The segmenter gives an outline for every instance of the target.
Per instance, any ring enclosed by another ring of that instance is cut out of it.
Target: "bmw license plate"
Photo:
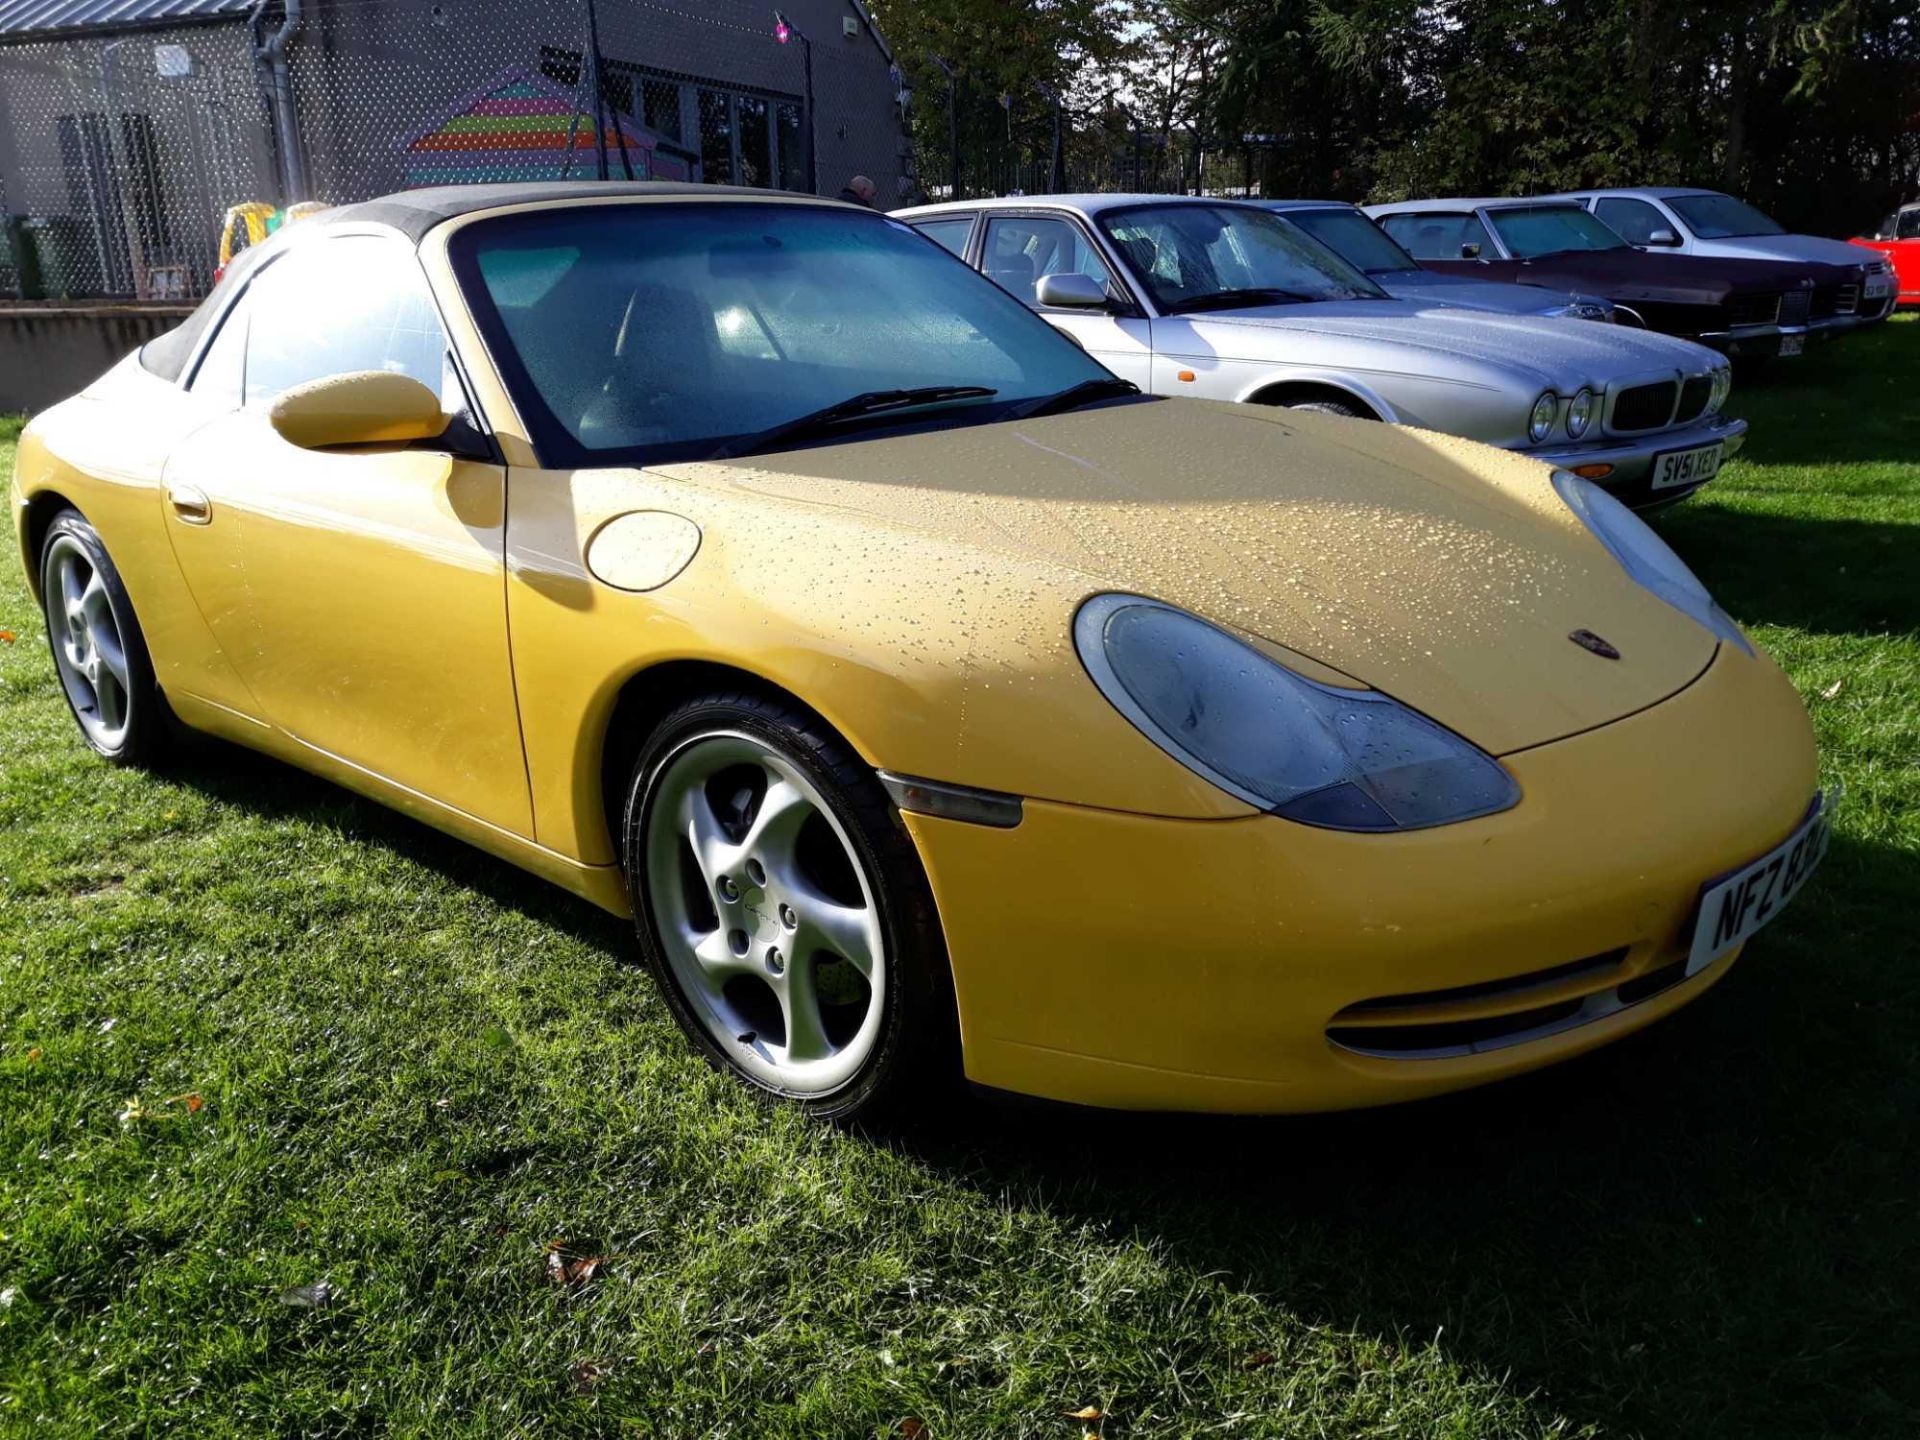
[[[1792,835],[1772,851],[1704,887],[1685,972],[1690,976],[1751,937],[1786,905],[1810,877],[1826,853],[1830,835],[1831,808],[1822,796]]]
[[[1665,452],[1655,457],[1650,486],[1655,490],[1686,485],[1698,485],[1710,480],[1717,474],[1722,459],[1723,443],[1717,442],[1686,450]]]
[[[1782,334],[1779,339],[1778,355],[1784,357],[1798,356],[1804,352],[1805,334]]]

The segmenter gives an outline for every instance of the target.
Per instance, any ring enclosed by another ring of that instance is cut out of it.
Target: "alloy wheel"
[[[60,534],[49,545],[44,563],[45,609],[56,667],[83,730],[97,748],[110,753],[119,750],[126,741],[132,706],[127,649],[107,592],[104,578],[86,549],[70,535]]]
[[[872,884],[841,820],[807,776],[781,753],[749,735],[727,730],[692,737],[662,761],[648,801],[646,846],[648,891],[659,941],[682,993],[724,1057],[760,1083],[786,1094],[817,1097],[842,1087],[857,1074],[879,1040],[888,978],[884,934]]]

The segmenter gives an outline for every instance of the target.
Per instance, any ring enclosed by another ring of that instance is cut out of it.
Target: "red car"
[[[1907,204],[1882,222],[1877,233],[1872,238],[1855,238],[1852,243],[1878,251],[1887,256],[1894,267],[1898,291],[1897,304],[1901,309],[1920,309],[1920,201]]]

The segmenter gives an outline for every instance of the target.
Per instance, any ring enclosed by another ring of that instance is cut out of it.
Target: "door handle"
[[[167,498],[177,517],[186,523],[200,525],[208,524],[212,517],[212,507],[208,496],[197,487],[190,485],[168,485]]]

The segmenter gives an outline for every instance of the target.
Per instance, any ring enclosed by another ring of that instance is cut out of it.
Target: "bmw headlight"
[[[1565,470],[1554,470],[1551,480],[1558,494],[1636,583],[1725,641],[1735,645],[1751,657],[1756,653],[1751,643],[1681,559],[1644,521],[1602,488]]]
[[[1535,402],[1529,415],[1528,434],[1532,443],[1540,443],[1551,433],[1558,410],[1558,397],[1550,391],[1541,394]]]
[[[1711,375],[1711,388],[1707,408],[1708,413],[1717,413],[1723,407],[1730,393],[1732,378],[1731,367],[1723,365],[1714,369]]]
[[[1074,622],[1075,648],[1103,695],[1142,733],[1187,768],[1251,805],[1301,823],[1335,830],[1373,832],[1417,829],[1475,818],[1509,808],[1519,800],[1519,787],[1500,763],[1463,739],[1380,692],[1326,686],[1291,671],[1220,628],[1163,602],[1110,592],[1083,604]]]
[[[1594,396],[1590,389],[1583,387],[1570,400],[1566,423],[1567,431],[1570,438],[1578,439],[1585,433],[1591,422],[1594,405]]]

